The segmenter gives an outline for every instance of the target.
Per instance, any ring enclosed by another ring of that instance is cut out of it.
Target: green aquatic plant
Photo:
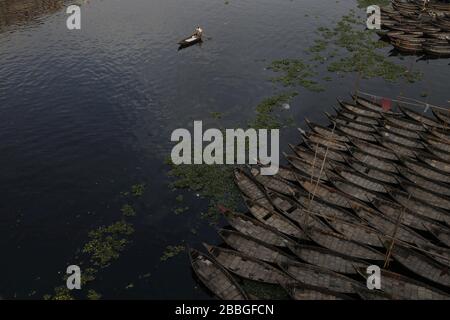
[[[176,246],[168,245],[163,253],[163,254],[160,258],[161,261],[167,261],[167,260],[176,256],[185,250],[185,246],[183,245],[174,245]]]
[[[135,216],[136,214],[136,213],[134,209],[131,205],[127,204],[124,204],[121,209],[121,213],[122,212],[124,216]]]
[[[131,194],[136,197],[138,197],[142,196],[145,190],[145,184],[136,184],[131,187]]]
[[[90,289],[87,294],[87,298],[90,300],[100,300],[102,296],[101,294],[92,289]]]
[[[323,89],[313,78],[317,76],[317,72],[313,69],[311,65],[300,59],[282,59],[282,60],[274,60],[268,68],[269,69],[276,73],[282,73],[283,75],[279,77],[275,77],[271,79],[274,82],[283,84],[285,86],[301,86],[309,90],[314,91],[322,91]]]
[[[256,113],[255,119],[249,122],[249,127],[256,129],[278,129],[289,124],[289,121],[283,120],[280,116],[280,112],[285,104],[289,103],[297,94],[296,92],[286,92],[271,97],[265,98],[262,102],[257,105],[255,109]]]
[[[123,251],[125,246],[129,241],[126,237],[133,233],[134,230],[131,224],[124,221],[120,221],[105,227],[100,227],[93,231],[89,232],[90,241],[84,245],[82,252],[89,255],[91,261],[94,265],[102,268],[107,266],[114,260],[118,258],[121,251]]]

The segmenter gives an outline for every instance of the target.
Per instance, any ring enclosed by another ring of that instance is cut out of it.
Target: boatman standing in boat
[[[195,36],[199,37],[200,39],[202,36],[203,31],[202,29],[199,25],[195,30],[194,35]]]

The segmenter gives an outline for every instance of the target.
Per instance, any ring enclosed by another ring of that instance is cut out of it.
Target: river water
[[[56,0],[0,0],[0,298],[40,298],[61,284],[64,269],[75,261],[76,250],[86,241],[88,230],[118,220],[122,203],[120,194],[135,183],[146,183],[146,189],[134,219],[135,231],[132,242],[118,260],[102,272],[95,283],[95,289],[107,298],[208,298],[209,294],[199,286],[192,275],[186,255],[182,254],[161,263],[160,258],[166,246],[187,243],[200,247],[201,240],[219,243],[215,230],[198,216],[206,208],[207,202],[188,192],[183,193],[188,210],[179,216],[174,214],[176,193],[170,190],[165,159],[171,151],[170,134],[176,128],[191,128],[194,120],[203,120],[205,126],[234,128],[244,126],[254,115],[254,108],[262,99],[275,93],[278,88],[267,79],[273,75],[266,67],[274,59],[301,57],[304,49],[313,43],[318,26],[329,26],[357,5],[355,1],[306,0],[250,0],[246,1],[202,0],[134,0],[86,1],[82,3],[82,30],[70,32],[66,27],[65,2]],[[378,78],[360,84],[365,90],[388,96],[395,96],[401,91],[412,98],[420,98],[420,92],[427,91],[429,102],[448,106],[450,73],[447,59],[415,62],[414,67],[424,72],[424,80],[415,84],[389,84]],[[304,90],[292,102],[288,112],[299,122],[304,117],[321,122],[326,121],[322,111],[331,111],[337,96],[346,97],[355,85],[355,76],[350,76],[328,83],[325,92],[315,93]],[[202,45],[178,51],[176,42],[191,33],[196,25],[204,27],[206,40]],[[283,142],[295,142],[300,137],[293,130],[283,133]],[[211,111],[224,114],[220,120],[211,117]],[[402,63],[408,63],[416,58],[406,57]]]

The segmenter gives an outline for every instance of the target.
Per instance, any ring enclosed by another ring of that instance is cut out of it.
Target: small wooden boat
[[[357,94],[351,94],[352,97],[357,104],[373,111],[378,112],[389,114],[393,114],[393,112],[389,110],[384,110],[379,102],[378,102],[374,100],[370,100],[356,95]]]
[[[292,282],[292,279],[287,275],[276,268],[264,262],[233,250],[217,247],[204,243],[205,247],[208,251],[215,259],[219,263],[228,270],[236,274],[241,277],[260,282],[274,284],[287,283]]]
[[[408,168],[417,174],[423,177],[434,180],[435,181],[443,183],[450,183],[450,175],[446,174],[446,173],[436,169],[432,168],[428,165],[417,161],[413,161],[412,159],[402,159],[403,164]]]
[[[427,228],[431,234],[435,237],[443,244],[448,247],[450,247],[450,229],[445,227],[436,224],[432,225],[427,225]]]
[[[408,193],[393,189],[389,191],[390,196],[403,206],[423,216],[425,216],[438,221],[442,221],[449,225],[450,225],[450,215],[444,210],[439,209],[409,195]]]
[[[342,153],[342,152],[334,150],[330,148],[325,147],[319,144],[309,144],[311,143],[304,141],[305,145],[314,153],[316,154],[323,159],[326,154],[326,158],[334,161],[341,162],[345,162],[346,155]]]
[[[420,235],[411,229],[404,225],[399,225],[397,228],[397,222],[398,216],[395,220],[385,216],[381,215],[376,211],[366,207],[359,206],[354,208],[356,214],[362,219],[366,220],[369,224],[371,226],[377,230],[382,234],[391,237],[396,237],[396,239],[406,242],[416,244],[428,243],[428,240],[424,238]],[[397,213],[400,215],[401,211]]]
[[[385,148],[375,144],[359,140],[352,140],[352,143],[361,150],[367,153],[377,157],[383,158],[387,160],[394,161],[398,160],[398,158],[392,150],[388,149]]]
[[[244,170],[240,169],[235,169],[234,172],[235,182],[237,186],[246,197],[254,201],[258,200],[266,207],[271,209],[271,205],[266,197],[265,193],[262,187],[257,184]]]
[[[415,280],[396,273],[387,271],[382,269],[381,272],[382,286],[382,290],[388,294],[399,299],[410,300],[450,300],[450,296],[448,294],[428,285]],[[369,277],[365,268],[357,268],[358,273],[365,278]]]
[[[267,209],[256,202],[246,200],[246,204],[250,212],[255,218],[261,222],[266,224],[287,235],[300,239],[307,239],[303,231],[287,218],[280,214],[274,210]]]
[[[423,149],[424,147],[423,143],[419,140],[415,140],[401,135],[397,133],[395,133],[384,128],[379,128],[379,133],[383,138],[391,140],[391,141],[404,146],[406,147],[418,149]]]
[[[350,152],[354,158],[365,164],[369,165],[370,166],[386,172],[390,172],[391,174],[395,174],[398,172],[394,163],[382,158],[375,156],[371,155],[368,153],[360,150],[356,148],[350,148]]]
[[[312,246],[295,244],[288,245],[288,247],[297,257],[306,262],[314,265],[329,269],[336,272],[340,273],[351,274],[356,274],[356,270],[355,267],[366,267],[370,264],[362,260],[351,257],[347,255],[316,246]]]
[[[336,292],[345,293],[354,293],[354,286],[363,288],[361,284],[354,280],[325,268],[293,261],[281,263],[279,265],[282,270],[301,283],[308,285],[325,288]]]
[[[180,49],[185,48],[186,48],[195,44],[203,42],[202,41],[202,37],[196,36],[198,35],[192,35],[178,42],[179,46]]]
[[[398,169],[401,175],[413,183],[422,187],[427,190],[434,192],[434,193],[449,197],[450,195],[450,187],[449,185],[433,181],[415,173],[411,170],[402,166],[398,166]]]
[[[406,191],[407,193],[415,198],[427,203],[432,206],[447,210],[450,210],[450,199],[444,196],[441,196],[427,190],[417,185],[407,182],[403,182],[402,186]]]
[[[356,293],[364,300],[397,300],[398,298],[397,299],[386,293],[380,290],[376,289],[371,290],[369,289],[365,289],[355,288]]]
[[[307,285],[302,283],[302,284],[295,282],[294,283],[284,284],[283,287],[292,299],[297,300],[353,300],[349,296],[326,289],[326,288]]]
[[[315,181],[319,180],[327,182],[328,178],[325,173],[325,169],[320,175],[321,170],[321,166],[323,161],[318,158],[317,157],[315,165],[312,165],[305,161],[299,158],[290,155],[284,154],[284,155],[287,160],[295,169],[297,174],[299,174],[305,177],[312,177]]]
[[[328,203],[342,207],[347,208],[351,208],[351,204],[348,197],[344,194],[336,189],[320,183],[315,182],[311,182],[311,180],[307,178],[302,177],[296,174],[297,179],[299,183],[308,193],[313,194],[317,197]]]
[[[281,250],[276,247],[268,245],[263,242],[256,239],[235,231],[222,229],[218,231],[218,233],[227,245],[240,252],[254,258],[267,262],[272,263],[276,263],[284,261],[288,261],[293,258],[289,256]]]
[[[450,153],[450,143],[447,142],[447,141],[440,138],[435,138],[434,136],[430,135],[428,136],[422,136],[422,138],[427,144],[432,146],[445,152]]]
[[[426,131],[426,128],[419,122],[413,119],[406,118],[402,116],[398,116],[386,115],[384,113],[383,117],[389,121],[391,123],[396,124],[396,125],[405,129],[417,132],[422,132]]]
[[[319,163],[321,167],[323,162],[325,163],[324,164],[324,168],[331,168],[331,162],[333,161],[327,158],[324,162],[324,158],[310,150],[302,146],[295,146],[289,143],[289,147],[294,151],[296,156],[300,158],[304,161],[308,163],[310,165],[316,165]]]
[[[348,126],[341,124],[336,124],[337,130],[340,132],[349,136],[353,139],[359,139],[364,140],[370,142],[376,142],[376,140],[375,136],[371,133],[365,131],[361,131],[350,126]]]
[[[406,268],[419,275],[429,280],[444,286],[450,287],[450,274],[447,267],[424,255],[414,250],[405,247],[398,243],[396,243],[392,248],[392,257]],[[386,247],[389,247],[389,243],[386,243]]]
[[[390,121],[390,120],[387,119],[382,121],[385,129],[397,134],[413,139],[420,139],[420,135],[417,132],[403,127]]]
[[[320,135],[316,133],[312,133],[306,134],[302,133],[303,139],[312,145],[316,145],[318,144],[333,150],[338,151],[346,151],[347,148],[345,144],[341,143],[334,139],[330,138],[327,136]]]
[[[355,184],[343,179],[336,174],[331,173],[333,172],[328,172],[327,174],[333,186],[338,190],[346,195],[351,198],[355,198],[364,202],[369,203],[374,199],[379,196],[379,194],[363,188]]]
[[[425,148],[435,156],[449,163],[450,163],[450,152],[447,152],[435,147],[430,145],[426,145]]]
[[[342,108],[348,111],[350,111],[364,117],[373,118],[377,119],[381,118],[381,112],[372,110],[359,105],[352,104],[341,100],[338,100],[338,101]]]
[[[312,227],[305,231],[305,232],[313,241],[321,246],[333,251],[349,256],[360,259],[375,260],[379,260],[383,261],[386,257],[378,251],[373,249],[370,247],[351,240],[337,233],[330,232],[326,232],[322,230]]]
[[[271,190],[288,195],[295,195],[298,191],[298,187],[287,181],[271,176],[266,175],[261,175],[258,167],[252,166],[250,170],[254,180],[258,182],[261,185],[267,190]],[[252,200],[258,201],[262,198],[253,199]]]
[[[385,148],[389,149],[397,155],[397,156],[413,158],[417,158],[417,156],[420,151],[420,150],[397,143],[390,139],[385,137],[382,137],[377,139],[378,143]]]
[[[428,126],[439,128],[444,128],[441,124],[429,117],[425,116],[422,114],[418,112],[408,109],[410,108],[405,107],[400,104],[398,104],[399,109],[408,117],[416,121],[424,124]]]
[[[346,126],[362,131],[369,133],[377,132],[376,131],[376,129],[371,125],[367,123],[357,121],[346,117],[344,113],[340,114],[336,116],[333,116],[326,112],[325,114],[332,123],[340,124]]]
[[[219,298],[225,300],[247,300],[249,297],[232,276],[218,263],[213,259],[205,255],[194,249],[189,249],[189,255],[192,267],[197,276],[205,286]]]
[[[333,128],[324,127],[315,123],[312,122],[305,118],[305,121],[310,128],[316,133],[325,137],[328,139],[335,140],[342,143],[349,143],[350,139],[344,135],[340,135],[337,131],[332,129]]]
[[[397,184],[398,182],[395,177],[391,172],[385,171],[369,165],[368,164],[355,159],[347,159],[347,162],[350,167],[362,174],[383,183]]]
[[[286,247],[288,243],[292,242],[292,240],[281,233],[274,228],[265,224],[246,215],[245,215],[227,210],[222,210],[223,214],[232,227],[242,233],[249,236],[257,239],[261,241],[270,245],[281,247]]]
[[[378,118],[374,118],[365,116],[354,112],[349,109],[344,108],[340,109],[335,108],[337,115],[341,116],[354,121],[368,125],[378,125]]]
[[[447,112],[431,107],[432,111],[436,118],[437,118],[443,122],[449,125],[450,127],[450,108]]]
[[[363,188],[375,192],[382,193],[386,193],[386,190],[384,184],[375,179],[369,177],[356,171],[350,169],[345,167],[339,167],[335,166],[334,170],[337,174],[346,180]]]
[[[372,203],[375,208],[389,218],[394,221],[399,218],[399,214],[403,211],[402,216],[401,223],[409,227],[419,230],[423,231],[427,231],[427,226],[437,225],[439,223],[437,221],[424,216],[418,214],[394,202],[377,198]]]

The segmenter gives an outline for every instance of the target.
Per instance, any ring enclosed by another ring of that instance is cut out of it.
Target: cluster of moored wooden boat
[[[192,266],[199,279],[218,297],[224,299],[248,299],[248,295],[239,283],[241,278],[282,286],[295,299],[450,299],[450,111],[432,108],[434,118],[401,105],[395,111],[384,108],[377,102],[354,95],[351,103],[341,101],[335,115],[327,114],[331,122],[331,126],[323,126],[307,121],[310,131],[300,130],[303,140],[299,145],[291,145],[293,154],[284,154],[290,166],[282,166],[276,176],[262,176],[258,165],[237,168],[234,173],[235,181],[243,196],[248,212],[244,214],[221,208],[230,228],[220,230],[219,234],[226,246],[205,245],[208,255],[190,248]],[[375,264],[381,267],[381,290],[369,290],[366,285],[367,267]]]
[[[436,1],[432,1],[424,6],[423,0],[391,0],[392,6],[381,7],[381,20],[382,30],[378,31],[378,35],[388,39],[391,44],[398,50],[402,52],[416,54],[423,54],[432,56],[445,57],[450,56],[450,3],[445,3]]]

